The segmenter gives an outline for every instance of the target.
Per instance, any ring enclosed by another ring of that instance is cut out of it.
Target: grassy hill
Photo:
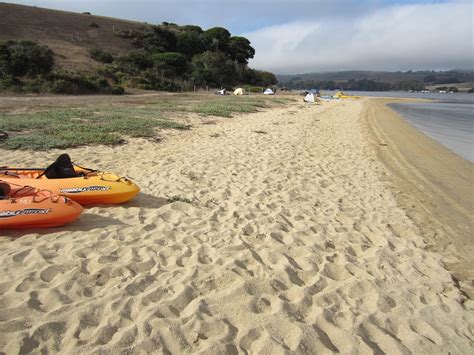
[[[114,55],[123,54],[134,48],[130,42],[116,35],[115,31],[128,30],[137,30],[147,25],[142,23],[99,16],[90,15],[5,3],[0,3],[0,41],[13,39],[18,40],[31,40],[39,44],[46,45],[53,50],[57,67],[62,70],[70,70],[82,72],[93,72],[100,64],[89,58],[88,51],[92,48],[100,48],[109,52]]]

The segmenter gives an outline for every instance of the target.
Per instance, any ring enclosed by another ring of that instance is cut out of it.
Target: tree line
[[[137,31],[122,31],[117,34],[130,41],[137,48],[123,56],[115,58],[99,72],[105,76],[117,83],[145,89],[159,89],[172,91],[181,90],[189,90],[195,86],[224,87],[233,87],[237,85],[250,85],[267,86],[277,84],[277,78],[269,72],[255,70],[248,67],[248,60],[254,57],[255,51],[246,37],[232,36],[227,29],[220,27],[211,28],[205,31],[198,26],[187,25],[183,26],[165,22],[160,25],[147,27]]]
[[[160,25],[148,26],[136,31],[118,31],[117,35],[130,41],[136,48],[120,56],[115,56],[100,48],[92,48],[89,52],[90,58],[103,64],[94,74],[67,73],[56,70],[54,54],[49,48],[30,41],[11,41],[0,42],[0,90],[23,92],[46,92],[72,94],[99,93],[123,93],[123,86],[154,90],[179,91],[189,91],[196,87],[231,88],[238,85],[269,86],[277,84],[277,79],[273,73],[251,69],[248,65],[248,60],[254,57],[255,51],[247,37],[232,36],[226,28],[216,27],[204,30],[198,26],[180,26],[166,22]]]

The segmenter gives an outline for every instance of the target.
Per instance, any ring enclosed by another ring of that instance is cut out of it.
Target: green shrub
[[[33,76],[50,73],[53,68],[54,64],[53,52],[45,46],[41,46],[29,41],[20,41],[11,40],[4,42],[0,42],[0,74],[19,77],[26,76]]]
[[[154,70],[162,75],[162,76],[171,77],[181,76],[186,71],[187,67],[187,58],[183,55],[179,53],[173,52],[167,52],[163,53],[155,53],[151,55],[151,60],[154,66]]]
[[[0,90],[3,91],[16,91],[21,90],[22,83],[16,78],[12,76],[3,76],[5,77],[0,77]]]
[[[257,93],[262,93],[263,91],[261,86],[245,86],[245,88],[248,92]]]
[[[93,48],[89,50],[89,56],[94,60],[103,63],[112,63],[114,59],[112,55],[109,53],[103,50],[97,48]]]
[[[113,95],[123,95],[125,92],[124,88],[120,86],[117,86],[112,88],[111,93]]]
[[[105,79],[93,78],[86,77],[76,74],[72,75],[68,74],[57,74],[50,77],[51,83],[51,92],[59,94],[79,95],[83,94],[106,93],[110,92],[110,87]]]
[[[25,92],[40,93],[48,92],[50,88],[51,83],[42,77],[38,77],[34,79],[26,81],[23,86],[23,91]]]

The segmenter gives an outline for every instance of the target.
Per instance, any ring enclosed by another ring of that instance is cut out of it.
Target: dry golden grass
[[[0,41],[13,39],[30,40],[49,47],[54,51],[56,63],[60,69],[88,72],[93,71],[99,64],[88,57],[88,51],[92,48],[100,48],[109,52],[114,55],[121,54],[133,48],[130,42],[116,35],[113,30],[136,30],[147,25],[142,23],[97,16],[12,4],[0,3]],[[100,27],[90,27],[95,23]],[[86,7],[83,11],[89,11]]]

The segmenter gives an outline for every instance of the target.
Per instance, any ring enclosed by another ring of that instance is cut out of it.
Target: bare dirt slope
[[[54,51],[56,62],[61,69],[80,71],[93,71],[99,64],[88,57],[88,50],[92,48],[100,48],[114,54],[123,53],[133,48],[132,44],[127,40],[117,36],[116,32],[120,30],[136,30],[146,25],[146,24],[112,18],[25,6],[13,4],[0,3],[0,40],[18,39],[31,40],[49,47]],[[95,23],[100,27],[91,27]]]

